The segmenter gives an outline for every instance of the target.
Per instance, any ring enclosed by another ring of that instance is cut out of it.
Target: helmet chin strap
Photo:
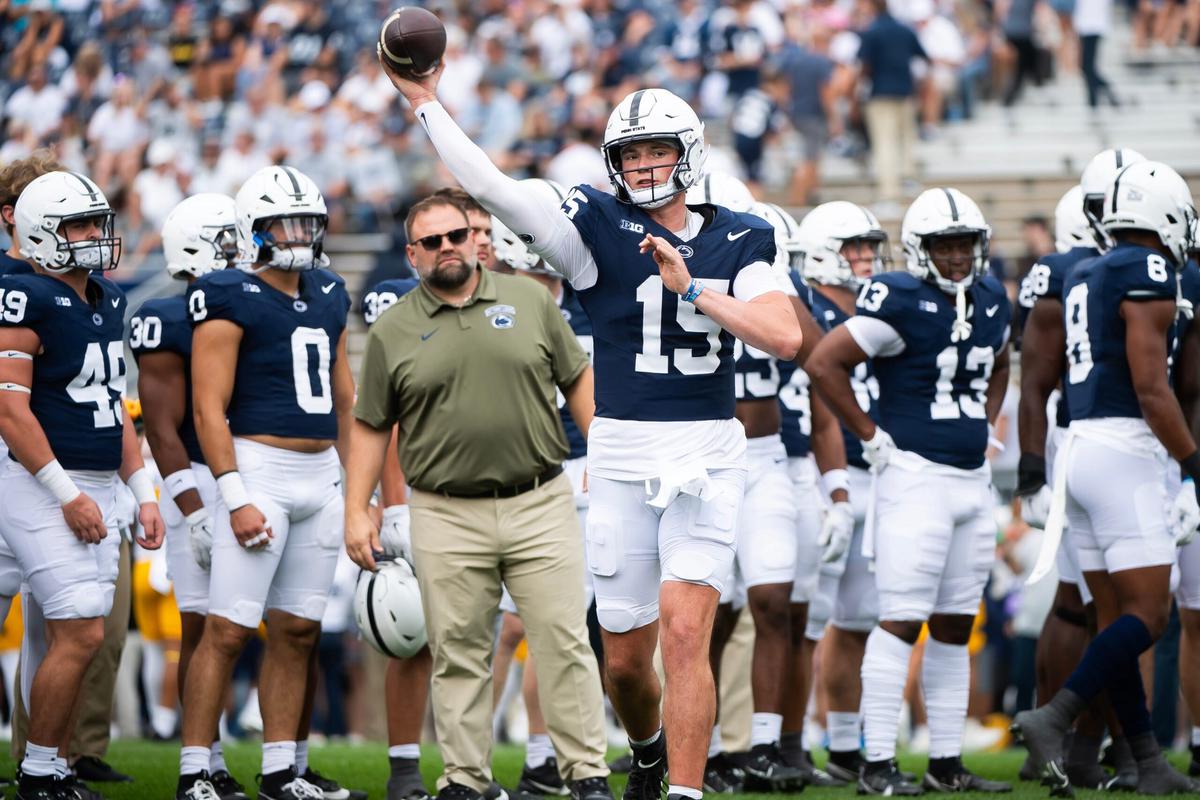
[[[951,341],[955,343],[965,341],[970,338],[973,328],[967,317],[967,299],[966,294],[967,288],[961,281],[956,284],[955,301],[956,318],[952,326]]]

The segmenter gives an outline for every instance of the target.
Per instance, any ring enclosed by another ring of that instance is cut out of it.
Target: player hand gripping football
[[[107,536],[107,528],[102,514],[96,502],[85,493],[80,493],[77,497],[62,506],[63,515],[69,527],[79,540],[87,544],[97,544]]]
[[[648,233],[639,244],[639,251],[644,254],[650,252],[659,268],[663,284],[671,292],[681,295],[687,291],[692,280],[691,276],[682,257],[676,248],[664,239]]]
[[[273,536],[270,524],[263,513],[251,502],[230,512],[231,527],[239,543],[248,550],[254,550],[263,549],[268,546]]]
[[[165,533],[165,526],[157,502],[150,502],[139,505],[139,519],[141,535],[136,538],[137,543],[146,550],[156,550],[163,544]]]
[[[394,86],[408,101],[413,109],[422,104],[436,99],[436,87],[445,68],[445,63],[443,59],[432,73],[418,78],[405,76],[396,71],[382,54],[376,54],[381,67]]]

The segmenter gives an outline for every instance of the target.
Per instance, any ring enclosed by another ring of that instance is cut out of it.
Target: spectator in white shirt
[[[927,139],[936,134],[936,129],[942,118],[946,97],[957,91],[959,84],[959,72],[966,59],[965,41],[955,22],[936,12],[932,0],[911,0],[908,8],[919,40],[929,59],[927,69],[926,62],[917,62],[917,66],[926,76],[920,91],[921,137]]]
[[[27,129],[40,138],[58,129],[67,107],[68,96],[57,86],[48,83],[45,67],[41,65],[36,65],[30,68],[26,85],[14,92],[7,102],[5,109],[8,118],[20,121]]]
[[[111,99],[99,107],[88,125],[87,138],[96,153],[93,177],[98,185],[109,188],[113,185],[114,177],[124,186],[131,184],[139,169],[141,154],[147,138],[147,128],[143,119],[143,110],[135,101],[135,85],[127,79],[117,79]]]

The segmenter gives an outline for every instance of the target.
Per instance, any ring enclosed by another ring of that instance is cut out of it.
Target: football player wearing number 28
[[[114,513],[118,475],[128,483],[138,501],[143,548],[158,549],[165,534],[151,478],[144,468],[137,437],[122,400],[126,377],[123,337],[124,295],[114,284],[94,273],[116,268],[121,240],[113,235],[114,214],[100,188],[83,175],[58,171],[39,176],[24,189],[14,208],[15,232],[21,255],[33,265],[33,272],[0,277],[0,436],[9,445],[11,458],[0,469],[0,528],[37,603],[43,610],[49,647],[35,675],[29,697],[30,727],[17,798],[46,800],[67,795],[67,756],[72,712],[85,672],[102,641],[104,618],[111,609],[118,570],[119,542]]]
[[[745,433],[734,417],[733,337],[785,360],[794,358],[802,338],[797,318],[772,269],[776,246],[769,223],[713,205],[685,206],[684,192],[701,178],[705,155],[703,128],[692,108],[661,88],[640,90],[623,99],[609,118],[603,149],[615,197],[584,186],[574,188],[560,207],[532,196],[499,170],[457,126],[434,94],[443,68],[417,81],[401,77],[384,65],[384,70],[412,107],[442,159],[462,186],[568,279],[594,326],[597,415],[587,441],[590,503],[586,548],[604,640],[610,697],[632,741],[635,761],[624,796],[632,800],[658,798],[669,759],[671,796],[700,798],[715,701],[707,647],[719,594],[731,578],[736,521],[746,478]],[[653,652],[660,638],[668,685],[665,698],[653,668]]]
[[[923,659],[922,682],[931,736],[926,788],[936,791],[1009,791],[1011,787],[970,774],[960,760],[969,689],[968,638],[994,556],[995,528],[989,466],[985,459],[990,423],[998,413],[1008,379],[1009,302],[999,281],[986,274],[990,229],[975,203],[957,189],[936,189],[924,191],[907,210],[901,230],[908,271],[878,274],[859,292],[855,314],[829,333],[808,360],[810,376],[846,425],[863,442],[863,456],[874,474],[875,519],[868,512],[862,550],[874,559],[880,623],[869,635],[862,664],[862,708],[867,761],[859,777],[860,794],[916,795],[923,789],[905,778],[895,763],[896,738],[910,654],[925,621],[930,632]],[[861,408],[850,382],[854,367],[870,357],[879,386],[878,424]]]
[[[342,540],[343,509],[339,460],[347,434],[354,389],[346,355],[346,323],[350,302],[343,280],[328,269],[322,247],[327,215],[324,201],[314,182],[294,168],[276,165],[258,170],[235,196],[235,221],[240,269],[210,272],[188,287],[188,308],[193,328],[192,369],[205,378],[192,387],[196,428],[205,461],[212,473],[224,508],[215,515],[208,614],[201,640],[189,667],[184,691],[181,766],[177,797],[201,800],[216,796],[208,775],[211,744],[231,668],[266,612],[269,635],[260,680],[264,724],[261,799],[282,800],[320,796],[321,790],[296,773],[297,739],[306,705],[307,668],[319,629]]]

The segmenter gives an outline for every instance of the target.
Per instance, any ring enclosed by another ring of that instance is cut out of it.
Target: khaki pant
[[[915,107],[912,98],[882,97],[868,100],[865,107],[865,121],[869,136],[879,200],[897,202],[902,200],[901,181],[904,176],[914,176],[913,150],[916,136]]]
[[[129,542],[122,540],[121,545],[119,569],[112,609],[105,621],[103,643],[85,674],[83,683],[77,702],[77,719],[70,746],[69,760],[73,761],[80,756],[104,757],[109,746],[115,683],[130,619],[132,566]],[[15,693],[15,708],[11,747],[13,758],[19,761],[23,758],[29,723],[21,691]],[[21,686],[21,671],[25,665],[19,664],[15,678],[15,686]]]
[[[508,499],[460,499],[415,490],[410,499],[413,551],[433,659],[432,695],[437,739],[445,765],[438,789],[452,782],[483,791],[491,781],[492,717],[491,659],[502,579],[517,605],[538,670],[539,698],[563,776],[568,781],[607,774],[603,703],[597,664],[588,642],[584,596],[583,544],[571,486],[564,474],[541,487]]]

